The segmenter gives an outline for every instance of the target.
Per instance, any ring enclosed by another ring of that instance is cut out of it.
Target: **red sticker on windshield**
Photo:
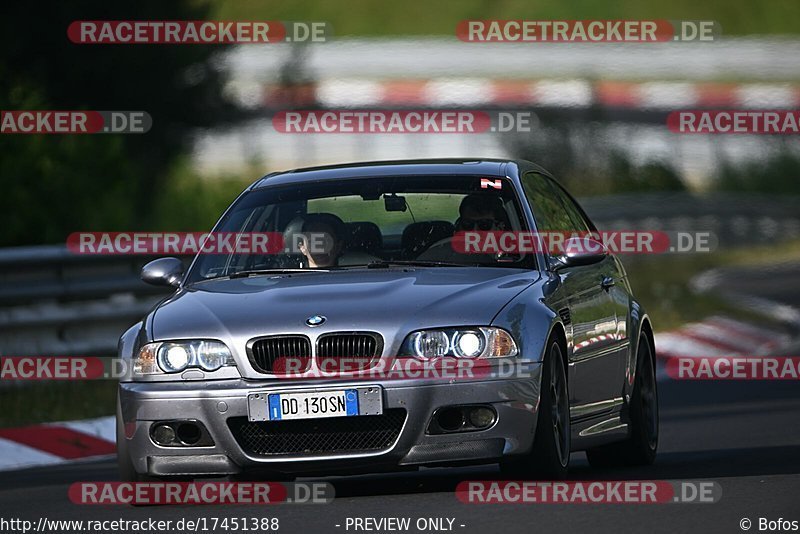
[[[494,189],[502,189],[502,183],[501,179],[492,180],[487,178],[481,178],[480,185],[481,189],[486,189],[490,187]]]

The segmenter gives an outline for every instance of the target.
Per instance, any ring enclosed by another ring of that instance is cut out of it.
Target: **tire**
[[[637,353],[637,367],[636,376],[629,406],[629,416],[630,436],[624,441],[587,450],[587,457],[592,467],[629,466],[643,466],[653,464],[657,453],[659,428],[657,385],[651,347],[647,338],[641,337]]]
[[[569,396],[562,348],[557,339],[551,338],[548,342],[548,348],[542,369],[540,400],[535,437],[531,452],[522,458],[511,460],[501,465],[504,474],[510,477],[537,478],[558,480],[564,478],[568,471],[570,452]]]

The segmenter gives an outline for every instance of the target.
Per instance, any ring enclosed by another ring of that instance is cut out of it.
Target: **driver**
[[[318,268],[337,267],[342,250],[344,231],[344,222],[338,217],[329,213],[314,213],[299,217],[290,222],[284,234],[286,242],[297,243],[297,247],[305,259],[301,267]]]

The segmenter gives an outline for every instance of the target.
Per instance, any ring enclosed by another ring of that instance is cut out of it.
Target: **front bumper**
[[[477,381],[436,382],[415,380],[374,382],[351,381],[291,383],[270,381],[232,380],[196,382],[120,383],[119,392],[122,421],[118,421],[126,443],[120,448],[121,454],[128,454],[137,473],[153,475],[227,475],[258,469],[289,474],[378,471],[423,465],[438,465],[465,462],[494,462],[505,456],[524,454],[531,449],[535,430],[539,395],[541,364],[532,363],[526,366],[524,378],[496,378]],[[377,451],[329,454],[264,456],[249,454],[242,448],[228,425],[228,418],[246,418],[248,414],[247,397],[252,392],[282,392],[312,387],[341,389],[345,386],[378,385],[383,389],[383,410],[400,408],[406,410],[406,418],[398,437],[390,447]],[[485,430],[433,435],[425,433],[436,409],[464,404],[491,404],[497,412],[496,424]],[[205,426],[215,445],[205,447],[161,447],[149,438],[152,421],[196,419]]]

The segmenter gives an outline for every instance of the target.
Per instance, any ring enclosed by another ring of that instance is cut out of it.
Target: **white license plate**
[[[359,416],[359,395],[356,389],[341,390],[292,393],[272,393],[267,395],[269,420],[283,420],[349,416]]]

